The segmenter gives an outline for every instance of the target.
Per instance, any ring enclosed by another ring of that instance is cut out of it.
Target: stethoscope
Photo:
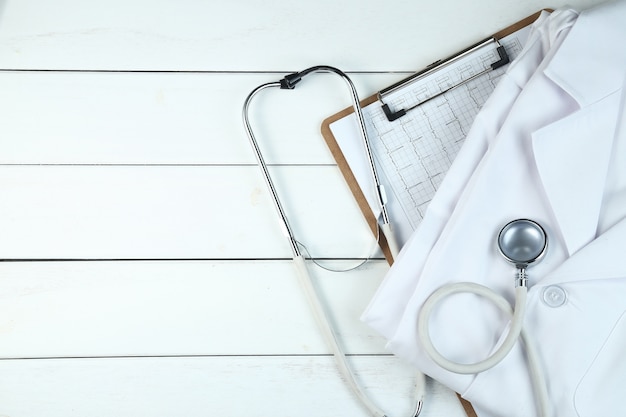
[[[517,219],[506,224],[499,233],[497,239],[498,250],[507,261],[515,265],[518,271],[515,281],[515,305],[514,309],[505,298],[485,286],[470,282],[461,282],[444,285],[431,294],[424,303],[418,315],[418,336],[425,351],[436,364],[449,371],[460,374],[478,374],[494,367],[506,357],[521,336],[527,354],[528,366],[539,408],[543,417],[549,416],[549,404],[544,377],[533,342],[523,328],[523,322],[526,308],[527,288],[527,277],[526,268],[544,258],[547,246],[547,236],[545,230],[537,222],[527,219]],[[473,364],[463,364],[452,361],[442,355],[433,345],[429,332],[429,318],[435,306],[443,299],[455,293],[472,293],[488,299],[504,312],[512,316],[507,335],[495,352],[485,359]]]
[[[543,258],[547,247],[547,236],[545,231],[537,222],[527,219],[517,219],[506,224],[498,234],[497,243],[499,251],[505,259],[517,267],[518,273],[515,282],[515,308],[511,307],[506,299],[485,286],[470,282],[455,283],[442,286],[428,297],[418,316],[418,334],[424,350],[436,364],[449,371],[461,374],[477,374],[492,368],[506,357],[520,337],[524,341],[529,364],[529,368],[542,416],[549,416],[547,391],[542,371],[537,360],[538,356],[528,335],[523,329],[527,292],[527,280],[526,269]],[[300,282],[318,324],[334,357],[338,368],[347,384],[373,416],[382,417],[386,416],[363,392],[356,381],[330,321],[318,297],[305,264],[305,260],[281,203],[249,121],[249,105],[254,95],[267,88],[294,89],[305,75],[320,72],[333,73],[342,77],[348,85],[377,194],[381,212],[381,229],[390,245],[394,260],[399,252],[387,212],[384,192],[377,174],[357,93],[353,83],[345,73],[331,66],[316,66],[303,71],[287,75],[281,80],[260,85],[249,94],[244,103],[243,110],[244,125],[266,184],[270,192],[284,232],[289,241]],[[444,298],[457,293],[472,293],[486,298],[512,317],[508,333],[500,347],[488,358],[473,364],[463,364],[451,361],[440,354],[431,341],[429,331],[429,318],[435,306]],[[417,416],[422,408],[425,389],[425,376],[418,372],[416,386],[417,405],[413,415]]]
[[[289,241],[300,284],[312,309],[316,321],[332,353],[340,373],[355,395],[374,417],[386,417],[385,413],[370,400],[360,388],[351,369],[331,323],[313,285],[311,277],[305,264],[305,260],[300,247],[301,245],[296,239],[281,203],[249,121],[249,106],[252,99],[256,94],[267,88],[294,89],[304,76],[314,73],[334,73],[343,78],[349,88],[354,109],[357,119],[361,136],[368,160],[371,174],[381,212],[380,228],[385,236],[394,260],[399,250],[390,222],[386,207],[386,200],[384,190],[379,180],[371,150],[356,88],[348,76],[336,68],[328,66],[315,66],[300,72],[289,74],[279,81],[263,84],[254,89],[245,100],[243,108],[243,120],[246,131],[267,187],[268,187],[284,233]],[[416,376],[416,407],[412,416],[418,416],[421,412],[425,390],[425,376],[417,371]]]

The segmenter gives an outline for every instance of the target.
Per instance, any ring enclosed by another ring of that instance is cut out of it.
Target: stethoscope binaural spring
[[[423,305],[418,316],[418,336],[425,351],[436,364],[449,371],[460,374],[475,374],[483,372],[494,367],[506,357],[520,337],[525,343],[530,372],[542,417],[549,417],[549,403],[543,374],[538,362],[533,343],[523,329],[523,322],[526,308],[527,286],[526,267],[539,261],[544,257],[547,247],[547,233],[537,222],[527,219],[517,219],[506,224],[500,231],[497,238],[498,250],[506,260],[516,266],[518,273],[515,282],[515,305],[513,309],[506,299],[485,286],[470,282],[461,282],[444,285],[432,293]],[[504,312],[512,316],[508,332],[503,342],[489,357],[476,363],[470,364],[457,363],[443,356],[433,345],[429,331],[429,319],[434,307],[443,299],[456,293],[472,293],[488,299]]]

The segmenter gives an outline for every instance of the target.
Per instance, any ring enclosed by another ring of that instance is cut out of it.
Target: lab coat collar
[[[626,1],[610,2],[582,12],[560,47],[558,52],[544,70],[544,74],[574,99],[581,108],[572,114],[533,133],[533,149],[539,174],[570,255],[576,252],[595,237],[615,131],[620,109],[620,97],[624,82],[624,69],[626,65],[626,49],[611,46],[626,38],[626,26],[621,20],[626,13]]]
[[[546,197],[549,202],[568,252],[570,256],[595,238],[597,230],[616,127],[621,97],[617,93],[538,130],[532,134],[532,143],[536,166]]]
[[[546,68],[544,73],[577,101],[582,108],[605,97],[621,87],[626,65],[626,53],[621,44],[626,37],[626,24],[622,21],[626,11],[626,0],[605,3],[582,12],[561,46],[559,51]]]

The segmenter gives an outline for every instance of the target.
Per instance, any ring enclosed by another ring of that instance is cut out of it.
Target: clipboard
[[[467,48],[452,56],[434,63],[406,78],[361,101],[361,106],[364,111],[364,118],[369,119],[364,110],[376,105],[378,116],[384,115],[387,119],[389,129],[404,129],[401,119],[410,111],[414,111],[428,102],[432,102],[444,96],[461,85],[467,86],[488,73],[497,71],[504,72],[507,65],[515,56],[508,51],[506,45],[501,44],[507,38],[525,29],[538,19],[543,11],[550,12],[554,9],[545,9],[531,15],[496,33],[489,38]],[[347,157],[333,128],[334,124],[344,121],[354,113],[353,107],[349,107],[325,119],[321,126],[321,132],[327,145],[333,156],[373,234],[379,237],[379,244],[388,263],[392,264],[393,260],[384,235],[379,229],[377,217],[372,208],[372,198],[368,199]],[[400,100],[396,100],[406,105],[398,107],[392,100],[388,100],[389,96],[400,93],[411,86],[425,79],[434,77],[451,64],[463,64],[464,60],[473,59],[475,52],[489,44],[493,47],[495,60],[488,63],[484,71],[480,70],[452,85],[446,85],[438,91],[425,97],[417,98],[417,103],[410,103]],[[471,404],[456,394],[468,417],[478,417]],[[368,126],[368,134],[371,146],[373,141],[380,140],[381,132]],[[358,137],[358,128],[354,125],[354,134]],[[357,146],[364,147],[363,142],[358,142]],[[505,56],[502,55],[501,47],[504,48]],[[374,154],[375,160],[377,152],[374,148]],[[470,117],[469,125],[474,117]],[[365,177],[371,178],[370,174]]]
[[[437,101],[445,100],[447,96],[456,94],[461,86],[467,89],[480,82],[481,78],[499,76],[506,70],[507,65],[522,48],[524,44],[511,48],[505,41],[516,34],[525,31],[543,12],[539,11],[494,34],[490,37],[459,52],[445,59],[437,61],[429,66],[361,101],[361,106],[368,125],[368,134],[379,172],[381,168],[378,163],[381,159],[373,143],[380,140],[382,133],[371,126],[371,120],[385,116],[387,125],[385,134],[403,129],[404,120],[411,112],[415,112],[430,106],[431,112]],[[337,126],[347,123],[354,112],[353,108],[349,107],[325,119],[321,126],[321,133],[373,234],[379,237],[379,244],[387,261],[391,264],[392,258],[384,234],[379,230],[377,215],[374,211],[375,201],[368,193],[367,185],[359,182],[360,176],[350,158],[351,152],[347,152],[342,146],[343,134]],[[420,83],[431,82],[439,77],[446,80],[427,93],[412,91],[414,97],[406,99],[407,92],[411,92],[411,88],[421,89]],[[430,193],[434,194],[448,167],[443,167],[442,172],[438,173],[436,178],[431,178]],[[417,227],[417,219],[413,219],[413,224],[402,224],[403,233],[407,236],[406,226]],[[466,130],[480,108],[476,108],[474,114],[465,120]],[[483,101],[495,87],[494,83],[483,92]],[[391,175],[384,168],[382,177],[393,180],[395,174]],[[392,222],[397,234],[399,229],[393,220],[399,218],[391,213]],[[407,212],[413,210],[406,205],[395,210]],[[419,202],[418,211],[427,208],[427,203]],[[468,66],[468,76],[458,75],[464,71],[463,66]],[[364,148],[363,142],[357,142],[354,146]],[[375,109],[376,115],[372,117],[368,110]],[[482,62],[488,54],[492,57],[486,61]],[[450,78],[445,70],[455,74]],[[400,247],[406,240],[401,238]],[[394,101],[393,95],[401,98]],[[397,195],[392,186],[393,196]],[[543,9],[549,13],[553,9]],[[456,150],[462,145],[460,140]],[[389,186],[385,185],[389,196]],[[455,111],[453,103],[450,108]],[[355,134],[359,133],[354,127]],[[452,65],[455,69],[449,70]]]

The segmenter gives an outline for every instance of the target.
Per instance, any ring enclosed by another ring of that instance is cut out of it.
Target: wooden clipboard
[[[375,236],[379,236],[379,244],[388,263],[394,262],[384,235],[380,229],[377,219],[370,207],[363,192],[358,184],[354,174],[351,169],[330,127],[331,124],[349,115],[354,112],[353,108],[349,107],[331,116],[324,120],[321,126],[321,132],[327,145],[343,175],[354,197],[372,232]],[[498,40],[503,38],[525,27],[530,25],[538,19],[542,11],[539,11],[492,35],[492,37]],[[471,404],[462,398],[457,393],[457,395],[468,417],[478,417]],[[361,107],[365,107],[379,100],[378,93],[361,100]],[[554,9],[543,9],[548,12],[552,12]]]
[[[354,112],[353,108],[349,107],[325,119],[322,123],[321,128],[321,132],[324,139],[344,177],[356,201],[372,232],[375,236],[379,236],[379,244],[387,260],[391,265],[392,259],[388,245],[383,233],[379,230],[378,222],[374,214],[370,208],[363,192],[358,184],[356,179],[330,127],[331,124],[349,115]],[[541,13],[540,11],[492,35],[496,39],[501,39],[533,23]],[[361,100],[361,106],[364,107],[378,101],[378,93],[371,96]],[[553,9],[544,9],[550,13]]]

